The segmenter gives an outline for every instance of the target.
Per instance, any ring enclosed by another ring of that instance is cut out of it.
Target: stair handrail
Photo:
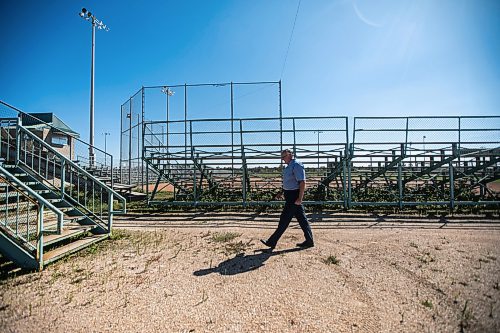
[[[0,172],[5,175],[8,181],[15,184],[27,192],[34,197],[45,206],[51,210],[57,215],[58,219],[58,233],[60,233],[62,229],[64,217],[64,213],[56,207],[46,199],[32,189],[26,185],[13,175],[6,169],[0,165]]]
[[[61,131],[70,136],[75,140],[89,147],[90,148],[103,154],[110,158],[112,165],[112,161],[113,157],[110,153],[106,152],[101,149],[82,140],[76,135],[72,133],[59,129],[48,123],[31,114],[25,112],[16,107],[5,102],[1,100],[0,101],[0,105],[3,105],[13,110],[18,113],[17,118],[22,120],[22,116],[28,117],[34,119],[44,125],[54,129],[58,131]],[[94,163],[97,162],[94,159]]]
[[[105,190],[112,197],[108,205],[108,209],[110,214],[119,213],[126,213],[126,199],[104,183],[102,182],[76,163],[62,154],[60,153],[47,143],[20,124],[17,124],[18,130],[17,132],[20,136],[21,131],[26,134],[32,139],[40,144],[49,151],[69,165],[71,166],[91,179]],[[113,196],[123,203],[123,207],[122,210],[113,210]],[[17,162],[19,159],[18,155],[16,158]],[[19,154],[19,149],[15,153]],[[18,140],[19,143],[19,137]]]
[[[57,233],[61,234],[63,224],[64,216],[63,212],[36,192],[26,185],[0,165],[0,172],[5,179],[10,185],[14,185],[15,190],[20,192],[29,199],[31,195],[31,200],[36,199],[36,203],[38,204],[37,233],[37,237],[36,246],[31,245],[36,251],[36,258],[38,261],[39,267],[43,267],[43,252],[44,248],[43,243],[43,238],[45,229],[44,224],[44,207],[46,207],[56,214],[58,219],[57,228]],[[18,237],[29,244],[28,240],[24,239],[22,236],[16,235]],[[20,191],[21,189],[29,194]]]

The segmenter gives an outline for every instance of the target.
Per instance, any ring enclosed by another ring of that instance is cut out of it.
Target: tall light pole
[[[104,132],[103,135],[105,136],[104,139],[104,145],[105,161],[105,166],[107,166],[107,136],[111,134],[108,132]]]
[[[99,30],[109,31],[109,29],[103,22],[99,20],[89,11],[85,8],[82,8],[81,13],[80,11],[79,16],[88,21],[92,23],[92,33],[91,56],[91,81],[90,104],[90,118],[89,153],[89,160],[91,167],[94,163],[95,158],[93,149],[94,143],[94,75],[95,41],[95,31],[96,25]]]
[[[167,120],[166,129],[166,140],[167,152],[168,154],[169,140],[169,97],[174,95],[175,92],[171,90],[168,86],[164,86],[162,89],[162,92],[165,93],[166,97],[166,122]]]

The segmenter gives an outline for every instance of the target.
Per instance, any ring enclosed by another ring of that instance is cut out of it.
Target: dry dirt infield
[[[267,237],[277,225],[277,214],[206,214],[200,213],[171,216],[117,217],[114,239],[47,267],[43,272],[10,277],[0,282],[0,332],[313,332],[500,332],[500,224],[498,220],[469,222],[464,218],[453,221],[398,219],[368,216],[352,218],[345,216],[315,217],[312,224],[316,242],[316,248],[298,250],[294,244],[302,240],[302,233],[295,222],[287,231],[274,252],[264,252],[258,239]]]

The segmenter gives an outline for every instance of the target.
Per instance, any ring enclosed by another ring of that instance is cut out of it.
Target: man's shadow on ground
[[[192,274],[196,276],[203,276],[212,273],[218,273],[222,275],[234,275],[258,269],[264,265],[264,262],[272,256],[304,250],[304,248],[292,248],[279,251],[263,250],[257,250],[259,253],[248,255],[242,253],[220,263],[215,267],[197,270]]]

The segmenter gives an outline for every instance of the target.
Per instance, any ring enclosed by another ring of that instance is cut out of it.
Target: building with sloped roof
[[[60,153],[72,160],[75,160],[75,141],[80,138],[80,134],[73,130],[58,117],[53,113],[31,113],[27,114],[22,114],[21,119],[23,126],[28,129]]]

